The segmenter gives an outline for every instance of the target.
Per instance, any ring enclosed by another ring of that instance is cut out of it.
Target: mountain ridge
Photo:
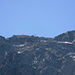
[[[9,38],[5,38],[1,36],[0,37],[0,75],[75,75],[75,42],[74,44],[75,36],[75,31],[71,31],[64,33],[55,37],[56,38],[48,38],[35,36],[19,35],[15,35]]]

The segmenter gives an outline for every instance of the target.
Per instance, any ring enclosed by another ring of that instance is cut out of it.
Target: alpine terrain
[[[32,35],[33,36],[23,35],[15,35],[9,38],[5,38],[2,36],[0,36],[0,75],[75,75],[75,31],[69,31],[67,32],[57,36],[54,38],[50,38],[40,37]]]

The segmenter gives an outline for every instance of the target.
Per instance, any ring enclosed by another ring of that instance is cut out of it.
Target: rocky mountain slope
[[[55,37],[56,38],[47,38],[34,36],[20,35],[15,35],[9,38],[5,38],[1,36],[0,37],[0,75],[75,75],[75,31],[70,31],[65,33],[64,33]]]

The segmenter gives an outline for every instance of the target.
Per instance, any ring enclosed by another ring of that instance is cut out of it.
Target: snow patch
[[[58,41],[58,43],[63,43],[68,44],[72,44],[72,42],[66,42],[68,41],[62,42],[63,41]]]
[[[18,45],[14,45],[12,46],[21,47],[25,46],[25,44],[20,44]]]
[[[75,60],[75,52],[71,52],[67,54],[73,59],[74,62]]]
[[[22,52],[19,51],[16,53],[20,54]]]

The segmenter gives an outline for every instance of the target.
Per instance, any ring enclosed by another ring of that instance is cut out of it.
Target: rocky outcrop
[[[60,41],[64,41],[73,42],[71,41],[75,40],[75,31],[69,31],[67,32],[55,37],[55,40]]]

